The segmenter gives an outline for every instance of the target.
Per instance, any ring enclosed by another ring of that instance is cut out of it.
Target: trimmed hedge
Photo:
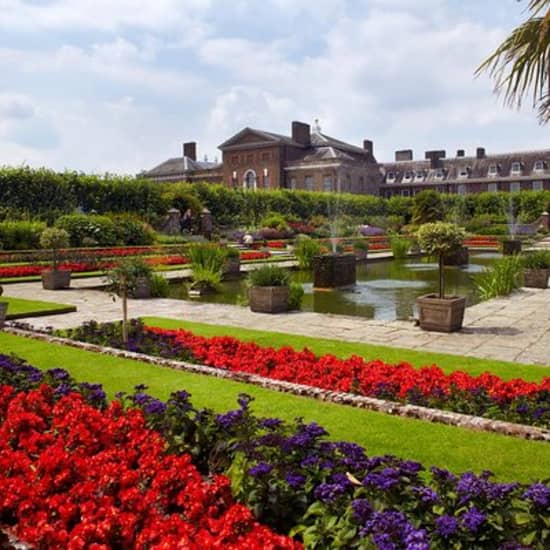
[[[78,208],[85,212],[98,214],[132,212],[151,222],[158,221],[177,198],[194,197],[212,212],[215,222],[222,225],[257,225],[267,213],[274,212],[304,220],[317,216],[332,217],[336,214],[360,218],[365,221],[376,216],[401,216],[405,223],[410,223],[413,199],[401,197],[384,198],[367,195],[342,194],[337,197],[329,193],[283,190],[252,192],[241,189],[231,189],[223,185],[203,183],[190,184],[176,183],[157,183],[141,178],[107,175],[101,176],[80,174],[75,172],[58,173],[45,169],[32,169],[28,167],[0,168],[0,204],[5,215],[25,215],[40,219],[52,224],[59,215],[71,214]],[[485,193],[464,196],[441,195],[445,213],[453,211],[468,218],[485,214],[500,215],[511,210],[525,222],[534,220],[546,209],[550,208],[550,191],[527,191],[519,193]]]

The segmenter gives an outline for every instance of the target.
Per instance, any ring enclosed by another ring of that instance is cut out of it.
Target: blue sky
[[[528,104],[520,111],[507,109],[493,94],[490,79],[472,77],[477,64],[525,17],[525,0],[232,0],[0,0],[0,163],[98,172],[135,173],[181,153],[182,141],[198,140],[200,156],[219,157],[218,145],[245,125],[288,134],[291,120],[311,122],[318,117],[325,133],[359,145],[365,137],[375,142],[375,154],[379,161],[391,160],[395,149],[412,148],[419,157],[424,150],[446,148],[449,155],[459,148],[470,150],[484,145],[490,153],[549,147],[548,127],[540,127]]]

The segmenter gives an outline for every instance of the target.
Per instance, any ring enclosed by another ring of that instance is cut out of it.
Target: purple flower
[[[523,496],[528,499],[532,501],[534,504],[543,508],[547,508],[550,507],[550,487],[549,487],[542,483],[533,483],[525,492]]]
[[[416,529],[412,527],[407,528],[404,542],[407,550],[430,550],[430,544],[429,539],[427,533],[425,529]]]
[[[368,500],[361,498],[353,500],[351,504],[353,512],[352,516],[355,521],[361,524],[366,523],[370,518],[373,512],[373,510]]]
[[[163,402],[159,400],[155,399],[151,399],[144,407],[144,412],[147,414],[161,414],[165,412],[168,406]]]
[[[386,468],[380,472],[372,472],[368,474],[363,480],[363,485],[368,486],[375,486],[384,491],[388,490],[395,486],[399,484],[400,480],[399,474],[398,470],[391,468]]]
[[[52,376],[54,380],[66,380],[69,378],[69,374],[66,370],[59,368],[55,368],[48,370],[47,373]]]
[[[250,475],[255,477],[265,475],[271,472],[272,468],[272,466],[266,463],[262,462],[261,462],[256,465],[252,467],[247,471]]]
[[[453,535],[456,531],[458,527],[458,521],[455,517],[447,515],[442,516],[438,517],[435,523],[436,527],[435,532],[444,538],[447,538]]]
[[[428,487],[413,487],[413,491],[420,499],[423,503],[428,504],[433,504],[439,501],[439,497],[437,493],[432,489]]]
[[[299,488],[303,486],[306,480],[305,476],[302,475],[294,472],[290,472],[290,473],[286,475],[286,480],[289,485],[293,488]]]
[[[237,410],[233,410],[223,414],[217,414],[216,419],[217,423],[225,429],[228,430],[230,429],[242,419],[243,413],[242,408]]]
[[[283,421],[277,418],[265,418],[260,421],[260,426],[267,429],[274,429],[281,425]]]
[[[345,487],[337,483],[321,483],[315,490],[314,495],[316,499],[326,503],[334,503],[337,498],[342,495],[345,491]]]
[[[56,387],[54,393],[59,396],[65,396],[71,393],[72,389],[70,385],[66,383],[61,383],[60,385]]]
[[[468,530],[475,533],[481,526],[486,520],[486,516],[475,507],[472,507],[466,512],[462,516],[462,525]]]

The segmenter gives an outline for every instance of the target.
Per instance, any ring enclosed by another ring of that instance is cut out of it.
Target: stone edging
[[[256,385],[268,389],[300,396],[305,396],[332,403],[349,405],[397,416],[413,418],[480,431],[492,432],[526,439],[550,442],[550,430],[537,427],[484,418],[465,414],[384,400],[342,392],[331,391],[300,384],[270,379],[253,374],[234,372],[208,366],[166,359],[149,355],[96,345],[64,338],[52,336],[48,334],[5,326],[4,331],[11,334],[28,338],[71,347],[121,358],[136,360],[159,366],[243,382]]]

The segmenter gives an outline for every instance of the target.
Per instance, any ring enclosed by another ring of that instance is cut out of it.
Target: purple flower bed
[[[494,483],[489,472],[478,475],[468,472],[458,476],[446,470],[433,467],[428,471],[419,463],[390,456],[369,457],[361,446],[348,442],[328,441],[326,431],[316,423],[284,422],[276,418],[258,418],[249,409],[251,398],[245,395],[239,396],[237,409],[220,414],[193,408],[186,391],[174,392],[166,403],[148,395],[145,386],[137,386],[133,394],[116,396],[128,407],[139,407],[145,412],[149,426],[162,433],[173,451],[191,453],[196,466],[205,474],[224,473],[230,477],[235,498],[249,506],[259,519],[282,533],[288,533],[303,540],[306,548],[332,549],[363,548],[426,550],[430,548],[544,549],[550,546],[549,520],[550,494],[549,479],[526,485],[518,483]],[[105,394],[99,385],[76,383],[63,368],[42,372],[13,357],[0,355],[0,383],[27,390],[43,383],[53,385],[60,396],[72,391],[81,391],[88,401],[98,407],[106,406]]]

